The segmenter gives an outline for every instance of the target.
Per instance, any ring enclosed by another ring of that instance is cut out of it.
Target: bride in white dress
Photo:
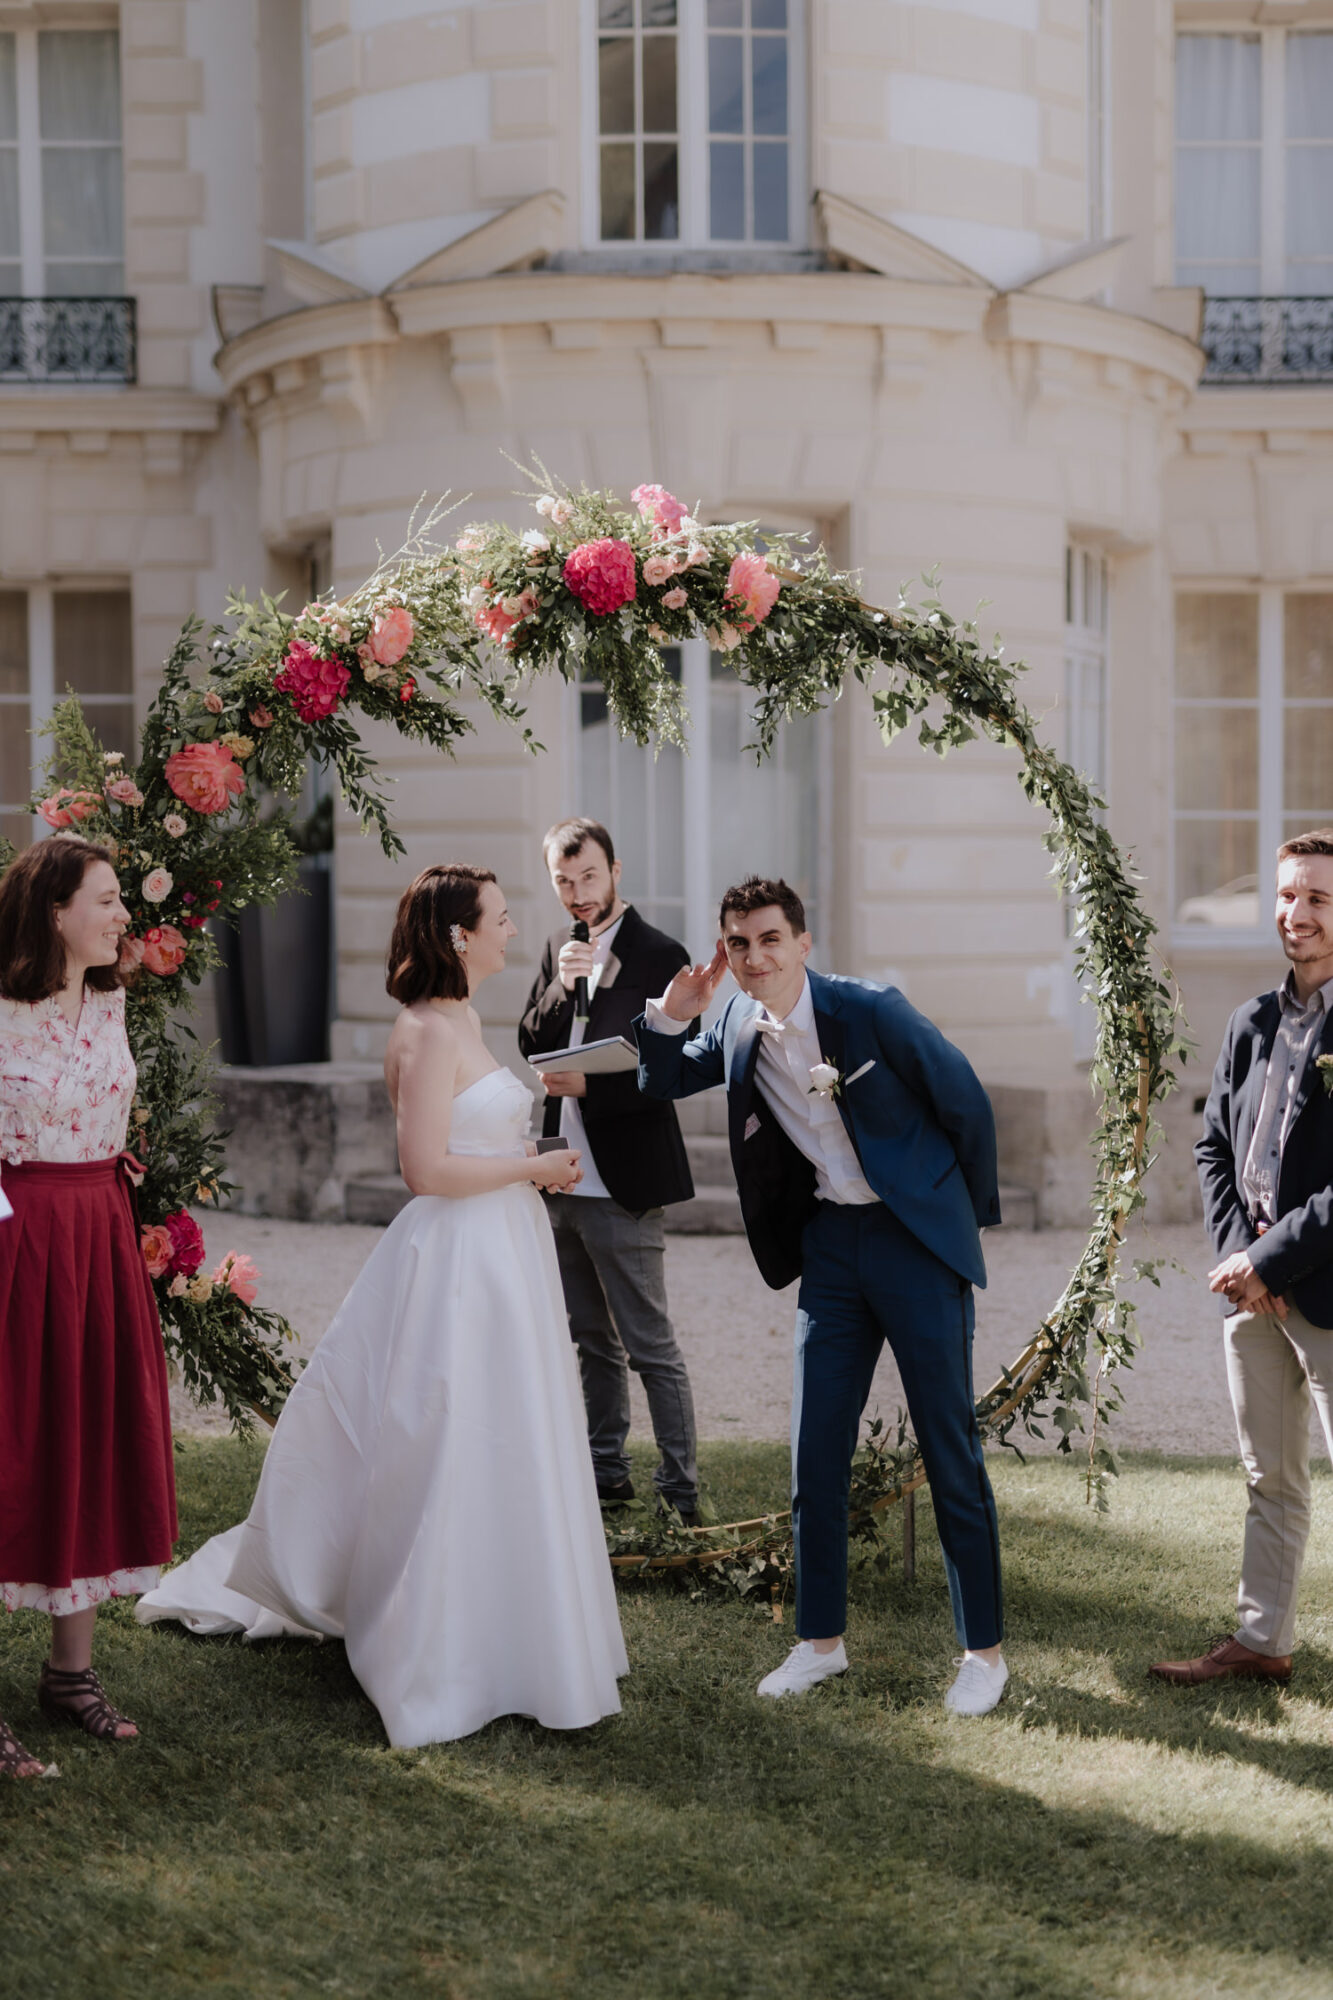
[[[508,1713],[530,1716],[549,1728],[582,1728],[620,1710],[616,1679],[627,1670],[552,1235],[537,1188],[566,1189],[580,1178],[576,1153],[537,1153],[524,1138],[532,1100],[520,1082],[489,1055],[469,995],[502,965],[514,926],[490,871],[437,865],[424,871],[402,898],[389,954],[388,990],[405,1004],[391,1034],[384,1070],[396,1112],[401,1171],[415,1196],[384,1234],[298,1381],[277,1425],[248,1520],[208,1543],[138,1602],[141,1622],[176,1618],[194,1632],[343,1637],[350,1665],[397,1748],[457,1739]]]

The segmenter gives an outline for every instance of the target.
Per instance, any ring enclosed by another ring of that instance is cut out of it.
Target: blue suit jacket
[[[1333,1014],[1326,1019],[1312,1047],[1293,1107],[1279,1172],[1275,1223],[1261,1237],[1255,1232],[1240,1183],[1262,1100],[1265,1074],[1280,1022],[1279,994],[1272,990],[1238,1008],[1229,1021],[1205,1110],[1203,1133],[1195,1148],[1207,1226],[1219,1258],[1245,1249],[1273,1295],[1289,1297],[1314,1326],[1333,1329],[1333,1098],[1324,1089],[1314,1058],[1333,1053]]]
[[[834,1098],[869,1185],[904,1226],[965,1281],[984,1287],[986,1280],[979,1228],[1000,1222],[994,1118],[988,1097],[967,1060],[896,988],[810,972],[809,980],[821,1052],[849,1082]],[[728,1094],[730,1146],[747,1234],[761,1273],[770,1286],[781,1289],[801,1273],[801,1232],[815,1205],[815,1168],[785,1135],[754,1081],[761,1039],[755,1024],[761,1005],[737,994],[714,1028],[695,1038],[654,1032],[642,1015],[634,1023],[640,1058],[639,1087],[655,1098],[682,1098],[725,1082]]]

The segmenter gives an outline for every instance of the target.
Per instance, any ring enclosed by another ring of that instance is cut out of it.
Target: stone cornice
[[[1201,349],[1183,336],[1157,324],[1096,305],[1015,292],[998,297],[989,311],[986,328],[988,338],[997,343],[1017,342],[1039,347],[1063,348],[1109,360],[1116,360],[1161,376],[1188,392],[1194,389],[1205,360]]]
[[[223,345],[214,360],[225,389],[231,393],[257,374],[341,349],[389,343],[398,339],[398,328],[390,308],[379,298],[366,298],[301,309],[264,322]]]
[[[1201,386],[1180,418],[1182,432],[1215,437],[1233,432],[1298,434],[1333,433],[1333,382],[1326,385],[1297,384]]]
[[[211,432],[219,427],[222,405],[218,397],[186,391],[139,388],[59,388],[37,386],[0,389],[0,433],[76,432],[80,433]]]

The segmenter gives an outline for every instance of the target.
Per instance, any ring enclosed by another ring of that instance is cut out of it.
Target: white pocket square
[[[844,1089],[859,1079],[875,1066],[873,1058],[866,1062],[853,1074],[845,1079]]]

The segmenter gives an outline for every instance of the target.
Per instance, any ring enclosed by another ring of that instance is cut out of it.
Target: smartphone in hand
[[[535,1142],[536,1151],[538,1155],[557,1150],[569,1150],[569,1141],[563,1136],[539,1137]]]

